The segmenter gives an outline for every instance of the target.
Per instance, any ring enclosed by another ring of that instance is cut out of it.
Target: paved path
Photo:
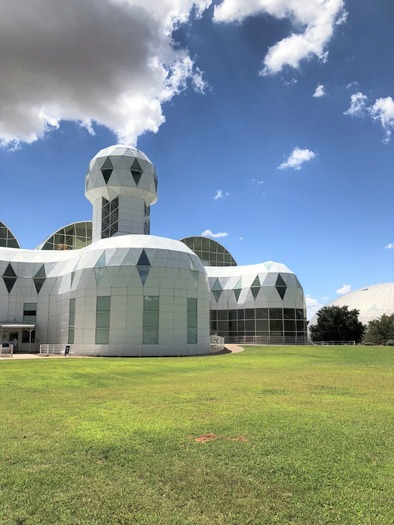
[[[12,358],[8,356],[4,356],[1,358],[2,360],[15,359],[35,359],[40,358],[44,359],[49,357],[52,358],[67,358],[63,354],[57,355],[53,355],[47,356],[43,354],[23,353],[15,353]],[[225,345],[225,349],[232,353],[238,353],[243,351],[244,347],[233,344],[229,344]],[[83,356],[68,356],[71,357],[85,357]],[[222,352],[225,353],[227,352]]]
[[[244,348],[241,346],[234,344],[226,344],[225,347],[227,349],[232,353],[238,353],[244,351]]]

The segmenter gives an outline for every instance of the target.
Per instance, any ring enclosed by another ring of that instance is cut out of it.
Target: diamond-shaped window
[[[137,268],[142,284],[144,285],[149,274],[150,268],[151,268],[151,264],[146,253],[144,249],[143,249],[137,263]]]
[[[108,182],[113,171],[113,169],[101,169],[102,174],[106,184],[108,184]]]
[[[136,158],[133,163],[130,169],[132,175],[134,179],[136,185],[137,187],[140,180],[143,173],[143,171],[137,158]]]
[[[257,275],[252,284],[251,287],[252,294],[254,299],[256,299],[261,287],[261,283],[258,275]]]
[[[238,303],[239,298],[242,288],[242,278],[240,278],[233,289],[236,300]]]
[[[33,279],[37,293],[39,293],[42,287],[45,282],[46,278],[45,268],[44,263],[40,268],[35,275]]]
[[[113,165],[109,157],[107,157],[102,166],[101,169],[102,174],[104,178],[106,184],[107,184],[112,173],[113,169]]]
[[[287,286],[283,278],[279,273],[278,275],[275,286],[277,291],[283,301],[287,288]]]
[[[12,289],[16,282],[17,278],[16,274],[12,267],[10,263],[9,263],[3,274],[3,280],[6,287],[9,293],[10,293]]]

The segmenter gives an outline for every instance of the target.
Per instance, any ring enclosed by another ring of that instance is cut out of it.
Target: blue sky
[[[121,141],[141,148],[155,164],[159,179],[159,201],[152,209],[151,233],[176,239],[205,232],[226,246],[240,265],[271,260],[284,263],[300,277],[311,313],[339,294],[368,285],[394,280],[394,81],[394,5],[392,0],[310,0],[161,0],[71,0],[63,4],[46,0],[1,1],[0,32],[0,109],[0,177],[2,204],[0,220],[6,223],[24,248],[34,248],[58,228],[78,220],[91,220],[91,205],[84,196],[84,178],[90,159],[101,149]]]

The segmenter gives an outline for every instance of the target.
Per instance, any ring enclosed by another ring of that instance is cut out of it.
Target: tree
[[[357,309],[349,310],[347,306],[327,306],[320,309],[317,314],[317,322],[310,327],[310,333],[313,341],[355,341],[357,344],[361,341],[366,330],[366,326],[361,323],[358,318],[359,312]]]
[[[372,343],[377,345],[386,344],[390,340],[394,340],[394,314],[389,315],[383,314],[380,318],[373,320],[368,323],[367,332],[364,339],[365,343]]]

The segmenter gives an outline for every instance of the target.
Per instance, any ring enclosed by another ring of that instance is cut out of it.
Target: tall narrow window
[[[158,344],[159,334],[159,296],[144,296],[143,319],[143,344]]]
[[[102,197],[102,233],[101,238],[107,238],[112,237],[118,230],[118,220],[119,198],[117,197],[110,201]]]
[[[37,307],[37,303],[24,303],[23,308],[23,322],[26,323],[35,323],[36,321]]]
[[[68,337],[68,343],[73,345],[74,341],[75,321],[75,298],[69,300],[69,316]]]
[[[197,298],[188,298],[187,301],[187,344],[196,344],[197,342]]]
[[[96,303],[96,331],[95,344],[109,344],[110,320],[110,312],[111,296],[98,296]]]

